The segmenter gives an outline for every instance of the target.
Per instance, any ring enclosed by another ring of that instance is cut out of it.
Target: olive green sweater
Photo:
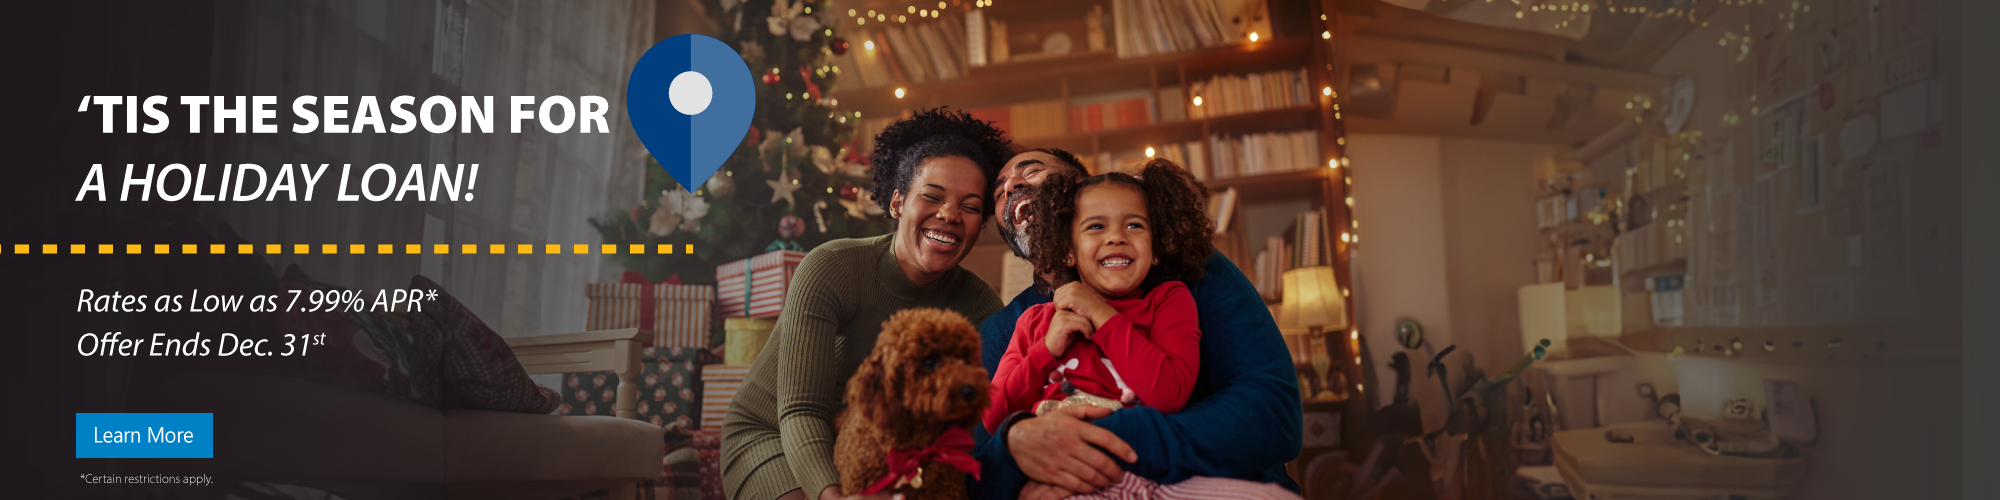
[[[959,312],[975,325],[1002,306],[996,292],[980,278],[959,266],[924,287],[913,284],[897,263],[892,252],[893,234],[879,237],[830,241],[809,253],[797,268],[768,345],[758,356],[722,423],[721,464],[725,493],[735,500],[769,500],[795,489],[803,489],[808,498],[816,498],[820,491],[840,481],[833,459],[836,430],[832,418],[843,406],[847,382],[874,346],[882,323],[899,309],[933,307]]]

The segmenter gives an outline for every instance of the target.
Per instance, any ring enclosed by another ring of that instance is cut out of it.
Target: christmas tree
[[[873,199],[869,161],[853,136],[858,114],[838,109],[827,93],[837,81],[839,71],[825,61],[849,49],[831,25],[822,21],[824,0],[705,0],[706,9],[722,28],[719,38],[738,52],[758,79],[756,111],[744,140],[715,175],[690,193],[653,161],[648,159],[644,201],[628,210],[614,210],[589,220],[608,244],[672,244],[677,254],[616,254],[606,256],[622,268],[637,271],[656,282],[674,275],[690,285],[712,283],[714,266],[780,248],[805,251],[829,240],[880,235],[890,228]],[[679,251],[692,243],[692,254]]]

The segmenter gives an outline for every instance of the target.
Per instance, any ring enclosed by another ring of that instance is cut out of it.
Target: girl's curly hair
[[[885,211],[889,211],[893,194],[898,190],[909,193],[913,181],[924,162],[934,158],[955,156],[967,158],[980,168],[983,175],[982,197],[989,196],[1002,165],[1014,154],[1014,147],[1003,132],[990,123],[975,119],[967,112],[935,108],[921,111],[891,124],[875,137],[876,144],[872,156],[874,201]],[[990,219],[996,202],[987,199],[985,219]]]
[[[1032,263],[1039,273],[1063,273],[1072,271],[1064,261],[1073,251],[1073,232],[1079,195],[1087,188],[1102,184],[1124,185],[1140,191],[1147,205],[1147,216],[1152,225],[1152,251],[1158,262],[1150,270],[1142,286],[1148,288],[1167,281],[1191,281],[1203,278],[1205,261],[1214,251],[1212,237],[1213,223],[1206,211],[1206,187],[1183,168],[1163,157],[1147,161],[1137,177],[1123,173],[1106,173],[1078,180],[1079,175],[1062,172],[1045,179],[1033,207],[1035,222],[1029,225]]]

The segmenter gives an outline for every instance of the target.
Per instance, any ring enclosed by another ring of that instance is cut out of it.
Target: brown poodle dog
[[[874,349],[849,382],[846,397],[847,408],[837,418],[836,462],[844,494],[903,493],[907,499],[968,499],[964,475],[977,472],[977,464],[968,453],[972,442],[968,431],[989,403],[989,375],[980,363],[980,337],[974,326],[958,313],[938,309],[922,308],[899,311],[885,322]]]

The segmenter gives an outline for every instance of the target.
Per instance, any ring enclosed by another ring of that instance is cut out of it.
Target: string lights
[[[953,2],[941,1],[935,3],[935,10],[928,1],[920,0],[905,6],[902,13],[896,15],[893,7],[888,7],[886,12],[879,12],[875,10],[858,11],[857,9],[847,9],[845,15],[854,20],[856,25],[865,25],[871,21],[880,23],[889,22],[892,14],[897,23],[909,23],[909,16],[932,19],[941,19],[945,10],[956,8],[967,10],[993,6],[995,0],[976,0],[968,3],[962,0]]]

